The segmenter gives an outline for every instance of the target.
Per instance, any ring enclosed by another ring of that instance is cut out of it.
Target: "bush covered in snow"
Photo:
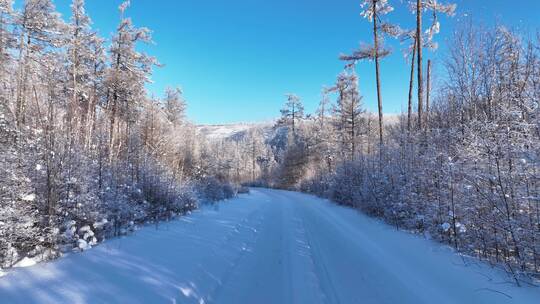
[[[199,194],[199,198],[204,202],[213,202],[234,197],[237,193],[237,189],[231,183],[227,182],[223,182],[214,177],[208,176],[210,177],[204,177],[195,182],[195,188]]]

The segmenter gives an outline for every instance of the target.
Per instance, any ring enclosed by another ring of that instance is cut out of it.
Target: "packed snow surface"
[[[146,227],[127,237],[115,239],[79,254],[72,254],[59,260],[30,267],[14,269],[0,279],[0,303],[284,303],[482,303],[540,303],[540,289],[533,287],[516,287],[504,274],[481,263],[466,262],[446,247],[407,233],[401,232],[357,212],[305,194],[275,190],[253,189],[250,194],[211,207],[207,207],[169,223]]]

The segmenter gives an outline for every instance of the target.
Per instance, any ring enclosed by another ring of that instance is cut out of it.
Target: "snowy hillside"
[[[234,124],[212,125],[198,125],[197,128],[200,133],[210,140],[219,140],[228,138],[237,134],[245,132],[254,126],[251,124],[245,124],[242,123],[238,124]]]
[[[476,303],[481,304],[514,303],[518,304],[537,303],[540,298],[540,289],[529,287],[517,288],[506,275],[481,263],[470,263],[456,255],[449,248],[394,229],[354,211],[305,194],[276,190],[254,189],[252,193],[215,206],[204,208],[178,220],[157,226],[148,226],[130,237],[115,239],[81,254],[74,254],[57,261],[31,267],[15,269],[0,279],[0,302],[13,304],[20,303],[241,303],[435,303]]]
[[[196,127],[199,133],[207,139],[211,141],[218,140],[231,139],[235,140],[243,138],[249,130],[256,128],[262,130],[265,140],[274,136],[272,128],[275,124],[275,121],[266,121],[268,122],[250,123],[217,124],[213,125],[197,125]],[[397,125],[399,122],[400,114],[385,114],[384,119],[384,123],[388,125]],[[305,121],[304,123],[309,123],[309,121]]]
[[[201,135],[205,136],[210,141],[216,140],[233,139],[239,139],[244,137],[247,132],[252,129],[256,128],[264,130],[265,132],[273,127],[274,122],[262,122],[258,123],[243,123],[229,124],[207,125],[198,125],[197,129]]]

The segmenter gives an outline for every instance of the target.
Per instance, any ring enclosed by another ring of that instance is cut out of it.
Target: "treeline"
[[[88,248],[105,238],[125,233],[138,224],[170,218],[196,208],[200,201],[218,200],[234,195],[236,188],[218,175],[218,169],[213,166],[215,155],[204,139],[197,135],[196,129],[185,117],[186,104],[179,89],[168,89],[162,98],[148,98],[145,88],[157,59],[138,51],[138,44],[152,41],[148,29],[135,27],[127,15],[128,1],[120,6],[119,25],[111,38],[106,40],[96,34],[84,9],[84,0],[72,0],[70,20],[63,20],[50,0],[24,0],[16,10],[12,1],[0,1],[0,267],[11,267],[25,257],[41,260],[55,257],[65,250]]]
[[[416,108],[412,105],[415,70],[414,62],[418,60],[418,49],[430,46],[417,43],[415,31],[402,31],[401,36],[406,44],[412,36],[409,61],[412,70],[403,77],[411,82],[411,92],[403,99],[408,102],[408,112],[384,120],[364,110],[355,68],[361,52],[356,52],[356,57],[342,56],[348,63],[334,85],[324,88],[318,112],[305,116],[300,98],[289,94],[280,119],[264,143],[267,150],[272,151],[270,162],[261,163],[255,184],[306,191],[361,210],[370,215],[382,218],[399,229],[413,230],[450,245],[461,252],[504,267],[518,284],[524,279],[540,274],[540,36],[530,37],[503,27],[483,28],[471,24],[456,31],[448,46],[448,54],[443,63],[446,69],[445,75],[440,75],[441,83],[434,89],[431,79],[431,61],[428,65],[428,77],[417,82],[421,91]],[[371,48],[368,54],[381,53],[383,49]],[[435,1],[426,1],[434,5],[441,5]],[[376,1],[366,1],[368,7]],[[262,153],[259,158],[268,159]]]
[[[521,276],[538,276],[540,272],[540,129],[540,40],[527,40],[503,27],[487,30],[481,30],[471,27],[455,34],[446,65],[448,76],[439,89],[435,102],[425,113],[425,127],[420,129],[416,122],[409,132],[407,125],[407,118],[404,114],[397,123],[386,127],[386,141],[381,150],[368,153],[365,149],[349,161],[341,162],[334,171],[316,169],[313,177],[300,183],[301,189],[322,195],[340,203],[358,208],[373,216],[380,217],[399,228],[415,230],[452,246],[457,250],[505,267],[518,283]]]

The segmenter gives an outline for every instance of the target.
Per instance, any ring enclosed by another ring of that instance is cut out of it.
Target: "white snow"
[[[239,133],[244,132],[248,130],[254,126],[250,124],[244,124],[240,123],[238,124],[214,125],[204,125],[198,126],[198,130],[207,138],[210,140],[219,140],[227,138]]]
[[[265,121],[267,122],[249,123],[223,124],[219,125],[198,125],[197,128],[200,133],[207,139],[211,141],[218,140],[222,140],[230,138],[241,135],[247,132],[253,128],[261,128],[267,131],[276,123],[272,121]]]
[[[286,303],[490,303],[539,303],[540,288],[518,287],[503,273],[473,259],[463,259],[447,247],[395,229],[363,215],[353,209],[345,208],[305,194],[274,190],[254,189],[250,194],[194,212],[175,221],[146,227],[133,235],[112,240],[83,253],[71,255],[53,262],[40,264],[33,267],[15,269],[7,276],[0,278],[0,298],[2,303]]]
[[[87,250],[92,248],[91,245],[87,244],[89,243],[83,239],[78,239],[77,242],[78,248],[82,251]]]
[[[96,221],[93,225],[93,227],[96,229],[100,229],[109,222],[108,221],[107,219],[102,219],[101,221],[97,222]]]
[[[35,194],[26,194],[28,195],[24,195],[21,199],[24,201],[34,201],[36,197]]]
[[[442,229],[446,232],[450,229],[451,225],[448,223],[446,222],[441,225]]]
[[[31,258],[25,257],[14,265],[13,266],[13,267],[18,268],[24,267],[28,267],[36,265],[36,261],[35,260]]]
[[[91,231],[91,229],[89,225],[86,225],[80,228],[79,229],[79,233],[84,233],[90,231]]]

